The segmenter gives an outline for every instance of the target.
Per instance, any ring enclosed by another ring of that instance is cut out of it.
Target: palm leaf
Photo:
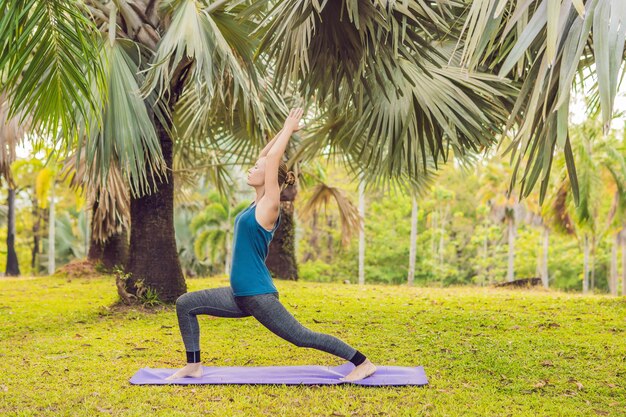
[[[92,90],[92,79],[98,91],[105,90],[104,73],[98,55],[101,39],[97,29],[86,16],[84,4],[80,1],[4,0],[0,9],[0,90],[8,93],[12,100],[8,118],[13,118],[19,109],[23,110],[20,123],[27,114],[32,118],[32,129],[44,133],[56,135],[60,127],[65,143],[70,142],[79,125],[79,114],[85,116],[90,108],[92,112],[100,107],[99,96]]]

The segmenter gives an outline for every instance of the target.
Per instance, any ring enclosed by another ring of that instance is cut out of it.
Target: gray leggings
[[[363,361],[358,359],[363,356],[354,348],[337,338],[327,334],[315,332],[305,327],[280,303],[278,293],[273,293],[235,297],[230,286],[184,293],[176,301],[176,310],[181,334],[187,353],[187,361],[193,363],[199,362],[200,348],[199,342],[200,334],[197,314],[205,314],[220,317],[239,318],[252,316],[272,332],[282,338],[299,347],[306,347],[313,348],[333,354],[344,359],[353,361],[356,356],[358,363]]]

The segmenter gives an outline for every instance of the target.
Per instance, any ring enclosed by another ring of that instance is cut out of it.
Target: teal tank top
[[[276,223],[273,229],[269,231],[259,224],[255,217],[256,204],[253,202],[250,206],[238,214],[235,218],[233,244],[233,252],[230,276],[230,283],[234,296],[244,296],[271,293],[278,293],[265,263],[269,249],[269,245],[280,222],[280,212]]]

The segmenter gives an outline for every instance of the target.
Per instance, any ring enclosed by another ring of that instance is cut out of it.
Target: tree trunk
[[[318,216],[317,209],[313,209],[312,215],[311,230],[311,235],[309,241],[309,250],[305,254],[303,258],[303,263],[311,259],[316,259],[319,254],[318,239],[319,231],[317,226]]]
[[[409,270],[408,273],[408,285],[413,287],[414,283],[415,270],[416,258],[416,244],[418,212],[418,207],[417,200],[415,196],[413,196],[412,201],[411,227],[410,238]]]
[[[618,283],[617,274],[617,251],[619,244],[619,233],[616,233],[614,236],[611,253],[609,285],[610,294],[617,297],[617,281]]]
[[[514,258],[515,250],[514,246],[515,242],[515,218],[513,217],[508,220],[508,260],[507,281],[511,283],[514,279]]]
[[[621,241],[622,261],[622,296],[626,296],[626,228],[621,230]]]
[[[95,239],[93,231],[91,234],[90,244],[88,252],[88,259],[94,262],[94,263],[100,261],[106,269],[110,270],[116,265],[125,266],[128,260],[129,251],[128,234],[127,230],[123,230],[122,232],[110,236],[105,242],[101,242]],[[97,199],[92,208],[92,213],[95,213],[98,207],[98,203]],[[93,230],[93,223],[92,225],[92,232]]]
[[[231,242],[230,219],[230,212],[228,218],[225,235],[225,258],[224,273],[226,276],[230,276],[231,252],[231,246],[232,242]]]
[[[9,188],[8,193],[8,207],[7,242],[7,261],[5,273],[6,276],[20,276],[19,264],[15,248],[15,228],[15,188]]]
[[[332,214],[330,215],[326,215],[327,224],[327,228],[328,232],[326,238],[326,243],[327,248],[326,257],[326,263],[330,264],[333,260],[333,226],[334,228],[333,218]]]
[[[365,247],[365,232],[364,228],[365,214],[365,203],[364,190],[365,186],[362,174],[358,189],[359,191],[359,211],[360,219],[359,242],[359,247],[358,270],[358,285],[365,285],[364,265]]]
[[[445,228],[447,220],[449,213],[450,207],[451,206],[447,205],[444,213],[441,219],[440,224],[440,230],[439,253],[439,265],[442,271],[443,269],[444,258],[445,244]]]
[[[595,287],[595,270],[596,248],[596,238],[595,233],[592,237],[591,254],[591,273],[590,288],[592,293]]]
[[[543,261],[541,265],[542,266],[541,271],[541,280],[545,288],[549,288],[550,276],[548,269],[548,251],[550,244],[550,231],[547,227],[543,227]]]
[[[276,278],[297,281],[298,277],[297,263],[295,253],[295,228],[294,203],[297,193],[296,184],[285,187],[281,194],[281,221],[270,244],[268,254],[265,263],[272,276]]]
[[[105,242],[98,242],[92,238],[90,244],[87,258],[95,262],[101,262],[106,269],[111,270],[114,266],[119,265],[122,267],[127,264],[129,252],[128,233],[125,229],[122,233],[111,235]]]
[[[55,205],[54,196],[55,180],[53,180],[50,189],[51,193],[50,197],[49,220],[48,250],[48,274],[50,275],[54,274],[55,268]]]
[[[487,279],[489,286],[491,283],[491,278],[489,274],[489,269],[487,261],[488,257],[488,243],[489,233],[488,220],[488,216],[485,216],[484,230],[485,236],[483,243],[483,253],[484,277],[481,283],[481,286],[484,286],[485,282],[485,278]]]
[[[159,122],[155,119],[155,127],[160,140],[163,156],[167,166],[167,180],[158,184],[158,189],[151,194],[138,198],[131,196],[131,211],[130,254],[128,264],[126,269],[131,275],[127,282],[127,291],[133,295],[137,294],[137,281],[143,280],[143,285],[156,291],[160,300],[166,303],[174,302],[178,297],[186,292],[187,288],[182,271],[177,252],[173,217],[174,195],[174,181],[172,173],[173,159],[173,143]]]
[[[31,254],[31,268],[34,275],[39,275],[39,257],[40,249],[39,245],[40,241],[40,235],[41,216],[37,198],[35,196],[32,200],[32,212],[34,221],[33,222],[32,232],[33,236],[33,248]]]
[[[437,232],[438,229],[437,224],[437,220],[439,209],[440,208],[436,208],[432,213],[431,228],[431,245],[432,259],[433,265],[435,264],[437,257],[435,236]]]
[[[583,288],[583,294],[587,294],[588,290],[589,267],[589,251],[588,238],[586,232],[584,235],[584,265]]]

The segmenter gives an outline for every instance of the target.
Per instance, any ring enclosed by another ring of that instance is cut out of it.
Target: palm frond
[[[103,68],[98,57],[99,46],[102,42],[99,32],[88,18],[82,1],[5,0],[0,8],[0,89],[8,94],[12,99],[8,118],[13,118],[19,110],[23,110],[20,123],[24,121],[23,117],[32,117],[32,129],[42,133],[56,135],[61,128],[66,142],[70,141],[80,125],[79,114],[85,116],[89,109],[96,111],[101,105],[98,95],[93,93],[92,84],[96,84],[96,90],[102,91],[106,88]],[[99,117],[96,124],[101,124]]]
[[[468,11],[464,36],[463,64],[470,69],[486,63],[503,77],[508,75],[523,82],[517,101],[507,124],[508,130],[517,124],[511,157],[519,150],[516,167],[525,159],[527,168],[523,175],[522,196],[529,194],[538,178],[542,179],[540,198],[544,198],[554,151],[557,145],[565,151],[574,199],[578,205],[578,193],[575,167],[570,152],[568,119],[570,94],[576,73],[586,72],[597,76],[590,95],[598,97],[590,108],[598,106],[601,110],[606,134],[613,114],[613,106],[619,81],[624,71],[624,41],[626,33],[626,3],[620,0],[559,1],[543,0],[481,0],[472,3]]]
[[[124,40],[117,40],[111,44],[107,41],[101,50],[100,59],[106,63],[108,90],[109,96],[101,101],[105,106],[99,110],[104,121],[102,129],[98,129],[94,122],[96,115],[90,113],[84,123],[90,132],[85,148],[89,178],[98,179],[100,186],[105,187],[108,171],[114,162],[118,163],[133,196],[139,196],[151,193],[151,185],[156,186],[157,182],[155,175],[161,179],[166,167],[161,150],[160,140],[155,129],[155,119],[159,119],[162,126],[167,126],[165,109],[154,104],[154,97],[150,97],[146,102],[138,95],[139,85],[142,80],[139,70],[138,53],[134,56],[127,50],[133,50],[137,44]],[[82,140],[77,146],[77,158],[79,162],[82,156]],[[154,118],[149,114],[146,104],[150,105]]]
[[[345,87],[350,93],[350,99],[356,101],[357,105],[372,83],[380,82],[385,76],[384,68],[373,64],[379,58],[391,61],[399,57],[410,60],[416,65],[421,66],[428,62],[435,63],[441,56],[430,41],[446,32],[452,15],[445,2],[401,1],[348,1],[289,0],[274,2],[256,31],[263,36],[257,55],[265,55],[276,62],[276,72],[275,85],[286,88],[289,82],[296,81],[300,93],[307,97],[315,94],[319,106],[330,97],[337,101],[344,97],[338,92]],[[377,72],[377,77],[367,77],[370,72]]]
[[[16,116],[9,118],[9,111],[11,106],[9,96],[4,92],[0,94],[0,181],[3,177],[7,182],[10,188],[15,188],[15,183],[11,171],[11,164],[16,160],[16,146],[22,143],[27,132],[31,127],[32,117],[23,117],[20,111]]]

